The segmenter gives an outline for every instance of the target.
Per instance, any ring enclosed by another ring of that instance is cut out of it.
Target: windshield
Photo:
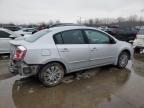
[[[144,29],[139,29],[141,30],[137,33],[140,35],[144,35]]]
[[[28,42],[34,42],[35,41],[46,34],[50,32],[51,31],[47,29],[43,29],[45,30],[42,30],[38,32],[37,32],[34,34],[30,36],[25,38],[24,40]]]

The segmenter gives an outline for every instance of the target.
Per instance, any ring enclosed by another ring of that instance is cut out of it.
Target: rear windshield
[[[137,33],[140,35],[144,35],[144,29],[139,29],[141,30]]]
[[[25,38],[25,41],[29,42],[33,42],[37,40],[41,37],[50,32],[50,30],[46,29],[44,30],[40,30],[42,31],[37,32],[34,34],[30,36]]]

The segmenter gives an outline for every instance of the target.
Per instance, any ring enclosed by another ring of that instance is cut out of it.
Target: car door
[[[69,31],[65,31],[61,33],[59,33],[55,35],[54,34],[54,39],[57,47],[59,51],[61,57],[69,67],[69,70],[72,71],[87,67],[89,64],[89,45],[85,43],[85,38],[84,40],[83,34],[81,30],[67,30]]]
[[[89,42],[90,52],[90,66],[101,65],[109,64],[114,63],[115,59],[116,59],[116,55],[117,49],[116,43],[114,39],[108,35],[100,31],[94,30],[84,30],[85,34],[86,35]]]
[[[0,30],[0,53],[9,53],[10,46],[9,42],[10,40],[9,35],[10,37],[10,34],[4,31]]]

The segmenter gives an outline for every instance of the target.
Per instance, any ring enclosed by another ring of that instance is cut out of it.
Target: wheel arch
[[[67,73],[68,71],[68,69],[65,63],[62,62],[57,60],[53,60],[53,61],[46,62],[45,64],[40,65],[39,70],[40,70],[47,65],[53,63],[59,63],[61,66],[62,64],[62,66],[64,69],[64,73]]]
[[[127,49],[122,50],[119,54],[119,55],[123,52],[125,52],[129,54],[129,61],[131,58],[131,54],[129,50]]]
[[[117,65],[118,59],[121,53],[123,52],[127,52],[129,55],[129,60],[130,60],[132,55],[131,54],[130,50],[125,48],[126,49],[123,49],[119,52],[116,60],[115,65]]]

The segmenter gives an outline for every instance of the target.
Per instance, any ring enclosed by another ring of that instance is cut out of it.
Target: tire
[[[117,67],[120,68],[125,68],[127,66],[130,55],[126,52],[124,51],[122,52],[121,52],[118,58]]]
[[[55,86],[61,83],[62,80],[64,76],[64,69],[62,65],[58,63],[52,63],[48,64],[42,68],[42,69],[39,74],[39,79],[43,84],[44,86],[49,87]]]

